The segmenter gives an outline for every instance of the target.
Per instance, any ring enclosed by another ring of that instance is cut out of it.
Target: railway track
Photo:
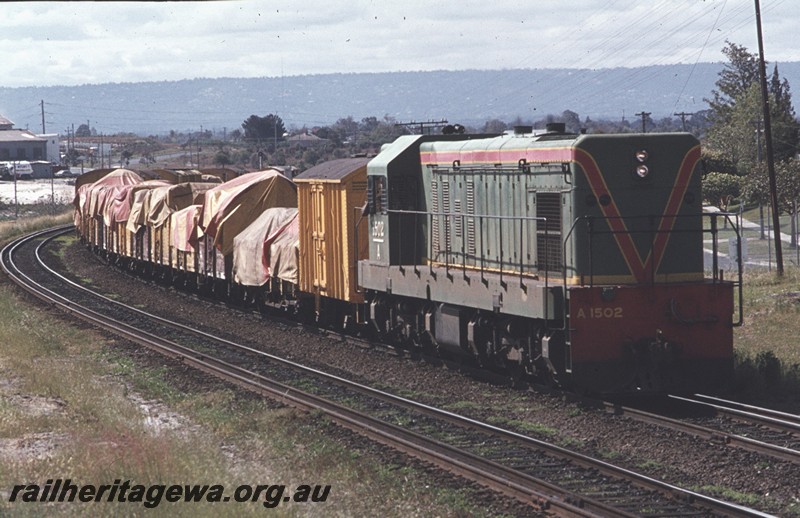
[[[646,410],[640,406],[628,406],[611,402],[603,402],[605,409],[609,412],[695,436],[707,440],[800,465],[800,416],[705,395],[696,394],[692,396],[669,395],[667,400],[648,404]],[[654,410],[649,410],[654,406],[658,407]]]
[[[762,453],[766,452],[778,458],[800,464],[800,416],[770,409],[723,399],[706,395],[696,394],[689,397],[671,396],[671,398],[697,407],[711,409],[713,418],[700,420],[704,423],[710,422],[731,441],[741,441],[746,444],[753,444]]]
[[[41,249],[55,236],[70,230],[63,228],[54,231],[42,232],[13,242],[2,250],[2,267],[17,284],[44,301],[92,324],[181,360],[187,364],[298,408],[319,411],[341,425],[457,474],[504,493],[548,513],[572,516],[768,516],[763,513],[662,482],[543,441],[393,395],[268,354],[251,345],[238,343],[198,331],[93,293],[44,266]]]

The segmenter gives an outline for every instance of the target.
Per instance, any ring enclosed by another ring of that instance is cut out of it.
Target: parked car
[[[73,172],[69,169],[63,169],[58,171],[54,174],[55,179],[56,178],[68,178],[75,177],[79,176],[79,173],[75,173]]]

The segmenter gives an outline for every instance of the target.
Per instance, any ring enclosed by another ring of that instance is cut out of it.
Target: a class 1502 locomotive
[[[77,186],[76,223],[84,240],[128,266],[161,271],[186,284],[312,316],[322,324],[375,335],[388,342],[469,358],[486,367],[596,393],[656,393],[719,389],[730,379],[733,363],[733,327],[741,323],[741,268],[729,281],[717,266],[717,235],[725,215],[703,212],[701,190],[702,167],[698,140],[686,133],[604,135],[568,134],[560,124],[538,134],[526,127],[500,135],[407,135],[387,144],[375,158],[340,159],[314,166],[293,179],[275,184],[274,174],[254,173],[214,186],[131,181],[131,188],[111,188],[117,207],[94,199],[104,180]],[[165,201],[155,216],[141,218],[138,226],[110,213],[127,203],[140,215],[146,196]],[[169,201],[172,190],[190,194],[183,205]],[[710,242],[710,261],[704,257],[704,240]]]

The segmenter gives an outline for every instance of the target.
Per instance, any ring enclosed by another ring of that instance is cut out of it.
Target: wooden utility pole
[[[646,122],[647,118],[651,115],[651,112],[647,112],[641,111],[643,112],[637,113],[634,115],[639,116],[642,118],[642,133],[646,133]]]
[[[44,102],[42,99],[40,103],[41,109],[42,130],[42,134],[46,133],[45,123]]]
[[[677,113],[672,114],[681,118],[683,130],[685,132],[687,131],[686,124],[686,116],[691,115],[690,113],[684,112],[681,112]]]
[[[759,0],[754,0],[759,51],[759,70],[761,86],[765,143],[771,201],[773,210],[772,214],[777,276],[782,277],[784,273],[782,250],[782,244],[780,236],[780,226],[779,209],[777,193],[777,187],[771,131],[771,120],[765,67],[764,52]]]

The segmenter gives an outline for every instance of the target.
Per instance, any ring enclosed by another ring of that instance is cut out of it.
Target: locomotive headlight
[[[635,155],[637,160],[641,163],[643,163],[648,159],[649,155],[647,151],[645,150],[638,150]]]
[[[637,166],[636,171],[637,175],[641,178],[645,178],[649,173],[649,168],[645,165],[641,165]]]

